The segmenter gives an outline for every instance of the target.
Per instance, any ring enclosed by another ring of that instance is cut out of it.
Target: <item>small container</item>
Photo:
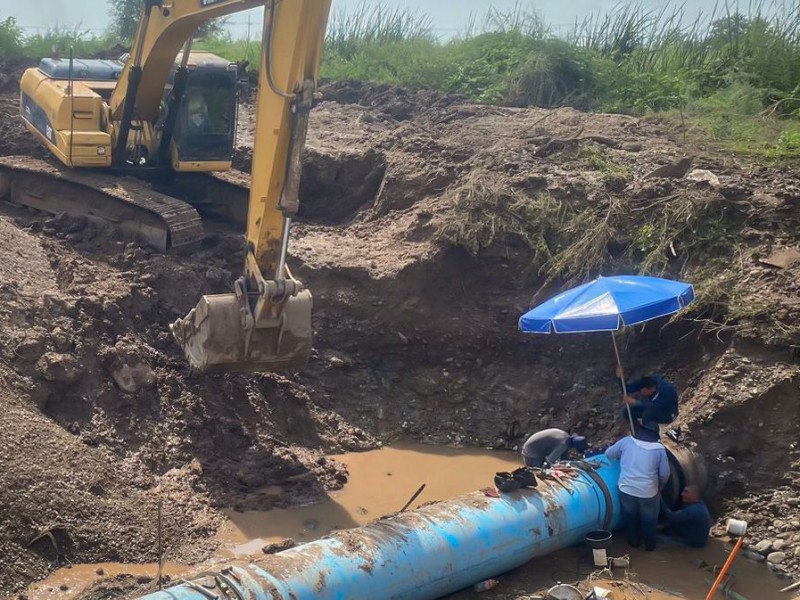
[[[598,600],[616,600],[617,597],[612,590],[597,586],[593,586],[593,591],[594,597]]]
[[[585,540],[587,544],[592,551],[594,566],[600,568],[604,568],[608,566],[608,559],[606,551],[611,545],[612,541],[612,532],[600,529],[592,531],[585,535]]]
[[[622,557],[614,557],[609,559],[610,566],[613,568],[619,568],[628,569],[630,566],[630,561],[629,557],[626,556]]]
[[[488,579],[481,582],[474,584],[473,589],[477,592],[481,592],[493,589],[495,587],[500,583],[497,579]]]

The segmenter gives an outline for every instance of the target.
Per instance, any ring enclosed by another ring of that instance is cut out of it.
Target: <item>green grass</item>
[[[97,54],[108,48],[115,46],[111,36],[99,37],[79,27],[63,27],[57,26],[49,29],[44,33],[39,33],[26,37],[12,16],[0,22],[0,57],[7,58],[15,58],[38,59],[49,56],[55,52],[66,58],[72,48],[76,57],[89,57]]]
[[[631,178],[631,173],[629,169],[609,158],[602,148],[595,144],[582,144],[577,153],[577,160],[584,164],[590,170],[599,172],[606,184],[612,185],[617,182],[628,182]]]
[[[712,14],[693,19],[684,4],[668,3],[657,12],[635,4],[622,4],[610,12],[591,15],[560,38],[523,2],[507,13],[489,9],[482,19],[476,16],[462,34],[450,40],[436,40],[426,15],[367,3],[349,14],[334,12],[328,31],[321,72],[324,79],[354,79],[409,86],[421,86],[464,95],[479,102],[546,107],[569,105],[583,109],[638,114],[674,111],[688,117],[712,139],[733,150],[781,160],[798,157],[792,138],[800,109],[800,2],[752,0],[739,6],[734,0],[719,5]],[[256,41],[219,39],[206,41],[207,48],[232,59],[249,58]]]
[[[334,9],[328,26],[321,75],[330,80],[352,79],[431,88],[464,95],[479,102],[524,106],[573,106],[581,109],[636,114],[671,111],[689,118],[693,127],[734,152],[751,154],[769,160],[795,160],[800,153],[796,140],[800,110],[800,2],[777,0],[722,1],[712,13],[697,18],[675,0],[658,10],[648,10],[637,4],[620,4],[613,10],[592,15],[559,36],[523,1],[506,13],[489,7],[484,15],[475,15],[461,35],[445,40],[438,39],[426,14],[366,2],[347,13]],[[0,22],[0,55],[33,58],[49,55],[54,45],[64,57],[72,45],[79,56],[90,56],[112,45],[111,40],[76,29],[53,29],[44,34],[26,37],[11,17]],[[260,27],[254,27],[245,39],[234,39],[226,33],[207,36],[194,45],[233,60],[247,59],[255,68],[260,60]]]

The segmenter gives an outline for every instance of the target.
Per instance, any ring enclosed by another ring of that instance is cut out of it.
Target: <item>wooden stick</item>
[[[157,529],[158,561],[157,584],[159,592],[162,588],[163,560],[164,559],[162,536],[162,504],[163,500],[159,499],[157,510]]]
[[[800,581],[798,581],[788,586],[781,589],[780,592],[787,592],[795,589],[800,588]]]
[[[400,510],[400,512],[404,512],[411,504],[422,492],[426,486],[425,482],[419,488],[403,507]]]

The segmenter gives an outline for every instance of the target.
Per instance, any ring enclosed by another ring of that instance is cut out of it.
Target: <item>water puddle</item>
[[[399,510],[424,483],[424,489],[410,505],[411,509],[428,502],[445,499],[492,485],[494,472],[514,470],[521,462],[516,453],[428,446],[416,443],[401,443],[380,450],[331,457],[348,465],[350,476],[344,489],[330,493],[326,501],[314,505],[290,509],[227,513],[229,520],[217,535],[223,549],[216,558],[223,561],[261,557],[263,546],[290,538],[300,544],[320,538],[335,530],[355,527]],[[604,580],[602,586],[614,591],[616,600],[638,599],[665,600],[704,598],[714,578],[710,569],[725,562],[731,547],[712,539],[706,549],[688,549],[663,537],[655,553],[632,550],[616,534],[609,556],[630,556],[630,568],[627,572],[614,570],[616,580]],[[530,597],[532,590],[546,590],[557,582],[580,583],[587,589],[587,579],[592,573],[586,548],[570,548],[532,561],[522,567],[500,577],[501,584],[495,589],[480,593],[480,598]],[[96,564],[80,565],[58,571],[45,580],[30,587],[26,594],[29,600],[70,600],[80,598],[82,592],[99,579],[125,574],[149,580],[156,579],[157,565]],[[736,598],[750,600],[779,600],[787,597],[777,591],[788,583],[773,576],[765,566],[739,557],[731,570]],[[173,578],[188,575],[190,568],[178,564],[168,564],[164,572]],[[479,598],[471,588],[448,597],[452,600]],[[261,491],[280,495],[280,488],[267,489]]]
[[[226,512],[229,521],[218,535],[232,556],[261,555],[263,545],[290,538],[301,544],[320,538],[334,530],[356,527],[384,515],[399,511],[424,483],[425,487],[408,509],[435,500],[442,500],[492,485],[495,472],[512,470],[522,465],[518,453],[472,449],[461,449],[412,443],[400,443],[371,452],[346,454],[331,457],[348,465],[349,481],[342,490],[330,493],[327,501],[310,506],[290,509],[275,509],[268,511]]]
[[[111,578],[123,575],[129,575],[143,582],[157,579],[158,567],[156,563],[144,564],[97,563],[99,564],[81,564],[60,568],[45,579],[32,585],[27,589],[25,594],[28,600],[69,600],[81,598],[85,591],[93,584],[102,579]],[[165,563],[162,573],[173,578],[187,574],[191,568],[187,566],[174,563]]]

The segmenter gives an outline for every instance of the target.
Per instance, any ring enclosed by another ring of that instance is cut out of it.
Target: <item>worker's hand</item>
[[[621,378],[624,376],[624,372],[622,367],[618,365],[615,370],[615,373],[616,377]]]
[[[631,406],[635,405],[637,401],[636,398],[630,395],[626,395],[623,399],[625,403],[629,406]]]

